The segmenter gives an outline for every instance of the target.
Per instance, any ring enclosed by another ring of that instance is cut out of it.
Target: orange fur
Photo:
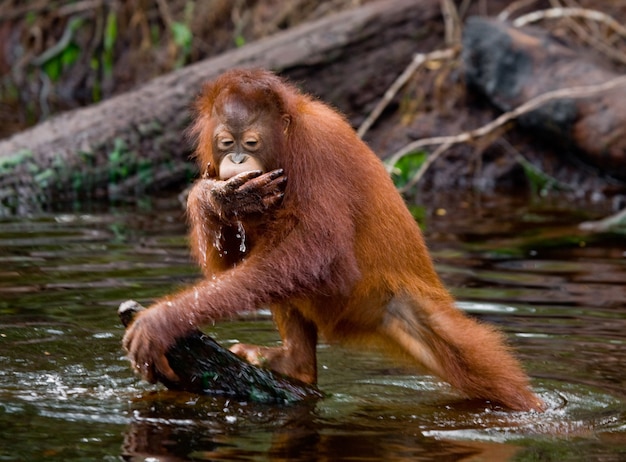
[[[543,403],[529,390],[528,379],[498,333],[459,312],[436,273],[420,231],[378,158],[357,136],[345,119],[330,107],[302,93],[273,74],[262,70],[233,70],[207,85],[198,103],[198,118],[193,130],[198,142],[197,157],[201,168],[220,163],[213,139],[217,125],[255,127],[271,147],[259,155],[266,172],[282,168],[287,179],[281,204],[264,213],[242,213],[237,224],[221,219],[210,199],[210,192],[218,183],[215,177],[197,181],[188,201],[192,248],[207,277],[195,286],[161,300],[139,317],[126,334],[125,345],[133,362],[144,376],[153,380],[155,368],[166,374],[171,373],[162,357],[166,348],[193,326],[270,304],[284,342],[279,350],[240,345],[233,348],[239,355],[310,382],[315,382],[315,345],[318,333],[333,341],[376,343],[409,357],[470,397],[489,399],[515,410],[543,409]],[[242,225],[246,232],[246,248],[241,252],[237,232]]]

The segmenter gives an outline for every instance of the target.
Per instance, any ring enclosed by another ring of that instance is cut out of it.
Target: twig
[[[0,22],[9,21],[23,16],[29,13],[35,14],[53,8],[53,6],[48,0],[40,0],[36,2],[30,2],[27,4],[14,7],[11,7],[11,4],[7,2],[1,5],[0,6]]]
[[[159,12],[164,23],[168,31],[172,31],[172,25],[174,21],[170,12],[167,2],[164,0],[157,0],[157,4]]]
[[[59,7],[56,13],[60,16],[64,16],[71,15],[85,11],[93,10],[101,7],[103,3],[103,0],[84,0],[80,1]]]
[[[28,14],[37,14],[45,11],[52,10],[56,16],[61,17],[88,10],[94,9],[102,5],[103,0],[88,0],[80,1],[70,4],[58,7],[53,3],[47,0],[41,0],[37,2],[29,2],[28,4],[10,9],[4,7],[10,3],[0,4],[0,22],[8,21],[25,16]]]
[[[80,18],[71,18],[68,22],[62,35],[58,42],[54,45],[46,50],[38,56],[32,59],[31,63],[36,66],[39,66],[44,64],[64,51],[71,41],[76,30],[80,25],[82,21]]]
[[[508,20],[511,15],[517,10],[536,3],[537,0],[517,0],[508,6],[498,14],[497,19],[500,21],[504,21]]]
[[[425,54],[421,53],[414,55],[413,59],[403,72],[393,83],[387,90],[381,100],[363,123],[362,123],[357,132],[358,136],[362,137],[378,118],[383,111],[392,100],[398,92],[418,69],[424,64],[430,61],[449,59],[455,56],[457,50],[450,48],[448,49],[440,50]]]
[[[533,22],[536,22],[544,19],[548,19],[571,17],[579,17],[595,21],[602,22],[612,29],[621,36],[626,37],[626,27],[623,26],[610,16],[600,11],[573,7],[565,7],[561,8],[554,8],[532,12],[517,18],[511,23],[515,27],[521,27]]]
[[[602,53],[609,57],[609,58],[622,63],[626,63],[626,55],[613,45],[615,44],[608,43],[583,27],[583,25],[573,19],[575,17],[567,17],[565,20],[566,25],[573,30],[574,33],[584,42],[597,49]],[[549,0],[553,8],[563,8],[560,4],[558,0]],[[620,36],[619,33],[616,35]]]
[[[577,99],[591,96],[626,84],[626,75],[594,85],[571,87],[547,92],[537,96],[524,103],[513,110],[502,114],[492,121],[476,129],[452,136],[443,136],[420,139],[407,145],[389,157],[386,161],[388,172],[392,171],[395,165],[402,157],[415,151],[422,147],[432,145],[444,145],[446,149],[437,149],[430,157],[435,158],[426,164],[429,166],[448,148],[453,145],[470,141],[488,134],[497,128],[551,101],[564,98],[572,98]],[[423,175],[422,168],[417,174]]]
[[[619,227],[626,226],[626,208],[619,212],[599,220],[593,221],[589,221],[583,222],[579,224],[579,228],[586,231],[591,231],[598,232],[610,230],[610,229]]]
[[[458,14],[459,18],[464,18],[472,2],[472,0],[463,0],[459,6],[458,9]]]
[[[417,172],[403,187],[398,190],[402,193],[407,191],[416,185],[421,179],[430,166],[434,163],[439,156],[453,145],[453,141],[448,141],[448,142],[441,144],[432,154],[427,157]]]
[[[441,0],[441,9],[445,27],[445,42],[447,46],[451,47],[461,42],[461,23],[457,9],[453,1],[451,0]]]

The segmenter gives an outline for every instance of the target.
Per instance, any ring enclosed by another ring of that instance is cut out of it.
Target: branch
[[[357,131],[357,135],[362,138],[367,131],[373,124],[399,91],[419,68],[423,65],[428,62],[453,58],[457,54],[457,50],[450,48],[448,49],[440,50],[425,54],[421,53],[414,55],[412,62],[407,66],[403,72],[393,83],[385,93],[381,100],[367,118],[361,125]]]
[[[507,21],[511,15],[520,9],[536,3],[536,0],[517,0],[509,5],[503,10],[498,14],[497,19],[500,21]]]
[[[448,141],[441,144],[432,154],[427,157],[416,173],[403,187],[399,189],[400,193],[404,193],[414,187],[421,179],[430,166],[446,151],[454,144],[453,141]]]
[[[583,222],[579,224],[579,228],[586,231],[603,232],[614,228],[621,227],[626,227],[626,208],[617,213],[600,220]]]
[[[452,0],[441,0],[441,9],[445,27],[445,44],[450,47],[451,47],[461,42],[461,22],[457,8]]]
[[[491,122],[471,131],[467,131],[457,135],[425,138],[416,141],[409,144],[389,157],[386,161],[388,172],[392,171],[396,163],[403,157],[416,151],[420,148],[431,145],[444,145],[446,149],[439,149],[429,157],[429,161],[423,165],[417,175],[423,176],[422,168],[427,168],[446,150],[452,145],[467,142],[485,136],[496,129],[526,113],[530,112],[551,101],[566,98],[573,98],[577,99],[592,96],[602,92],[626,85],[626,76],[620,76],[602,83],[593,85],[571,87],[547,92],[533,98],[511,111],[502,114]],[[431,162],[430,157],[435,157]]]
[[[547,10],[536,11],[520,17],[512,22],[514,27],[519,27],[545,19],[565,18],[570,20],[566,23],[581,40],[596,48],[610,58],[626,64],[626,56],[621,52],[612,44],[606,42],[601,38],[596,37],[593,33],[587,32],[583,26],[571,18],[582,18],[602,23],[612,29],[621,37],[626,38],[626,28],[613,19],[611,16],[599,11],[587,9],[571,7],[562,7],[558,6]]]
[[[620,24],[612,17],[600,11],[582,8],[568,7],[561,7],[535,11],[519,17],[512,21],[513,27],[522,27],[533,22],[537,22],[544,19],[549,19],[571,17],[579,17],[603,23],[614,30],[618,34],[626,38],[626,28]]]

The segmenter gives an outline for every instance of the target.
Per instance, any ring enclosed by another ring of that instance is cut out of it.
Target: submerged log
[[[463,59],[468,83],[486,95],[495,106],[504,111],[509,111],[535,97],[552,90],[602,84],[619,76],[579,50],[574,50],[544,30],[531,27],[517,29],[500,21],[485,18],[473,17],[468,20],[464,29],[463,46]],[[587,98],[565,98],[552,101],[537,109],[520,117],[519,122],[523,127],[546,134],[563,149],[564,154],[573,153],[607,173],[626,181],[626,84]]]
[[[169,389],[208,395],[223,396],[238,400],[272,404],[288,404],[319,399],[324,397],[318,388],[295,379],[281,375],[270,370],[257,367],[247,362],[223,347],[210,337],[197,329],[186,337],[179,340],[166,354],[170,366],[181,380],[175,383],[162,376],[157,376],[158,380]],[[125,327],[129,326],[137,313],[145,308],[133,300],[128,300],[119,306],[118,315]]]

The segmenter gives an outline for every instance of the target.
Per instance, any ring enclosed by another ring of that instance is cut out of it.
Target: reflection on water
[[[437,460],[620,460],[626,457],[626,243],[622,234],[584,235],[572,225],[584,218],[580,211],[549,210],[509,204],[466,206],[427,219],[426,233],[442,276],[458,297],[460,308],[503,329],[533,378],[534,387],[551,407],[545,414],[503,412],[482,402],[462,400],[445,384],[394,365],[377,353],[319,346],[320,387],[331,396],[313,405],[286,407],[263,406],[168,391],[141,382],[133,376],[119,346],[123,331],[115,311],[120,302],[131,297],[144,304],[198,277],[187,253],[182,214],[174,202],[148,211],[119,209],[88,213],[73,213],[0,220],[0,460]],[[238,341],[275,343],[279,340],[267,313],[262,313],[245,319],[217,324],[209,332],[226,345]]]

